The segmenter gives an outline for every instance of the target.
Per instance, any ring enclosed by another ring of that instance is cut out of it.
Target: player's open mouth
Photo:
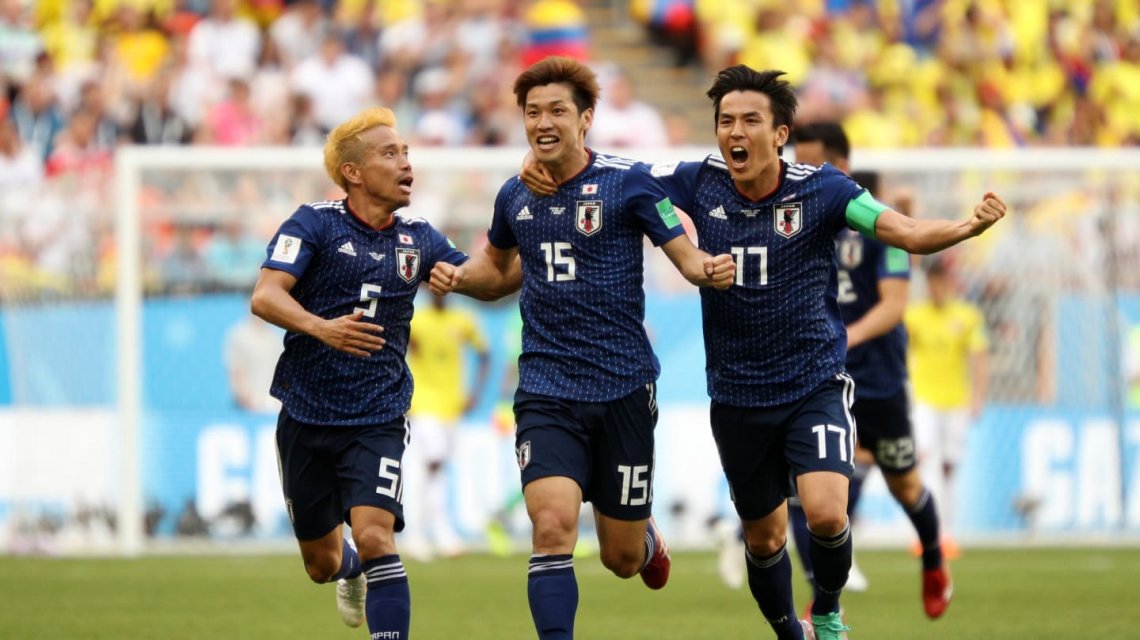
[[[730,158],[732,166],[737,169],[742,169],[747,163],[749,154],[747,149],[742,146],[736,145],[730,148]]]
[[[535,141],[539,149],[545,150],[549,150],[555,147],[560,140],[557,136],[549,135],[543,135],[537,137]]]
[[[412,191],[412,185],[415,179],[411,176],[406,176],[408,177],[403,178],[398,181],[398,185],[401,192],[405,194],[410,194]]]

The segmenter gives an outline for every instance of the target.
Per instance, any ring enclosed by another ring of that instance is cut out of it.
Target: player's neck
[[[557,183],[561,184],[573,178],[583,171],[590,162],[590,152],[584,147],[577,152],[570,154],[559,163],[547,163],[546,165],[552,176]]]
[[[392,223],[395,212],[388,203],[372,201],[365,194],[353,193],[348,195],[347,202],[349,211],[356,217],[373,229],[382,229],[387,227]]]
[[[735,180],[736,189],[743,195],[753,201],[758,201],[772,195],[779,186],[782,168],[780,160],[777,158],[762,170],[756,177],[746,180]]]

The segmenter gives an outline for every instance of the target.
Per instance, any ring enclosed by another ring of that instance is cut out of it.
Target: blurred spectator
[[[664,124],[666,136],[666,142],[668,146],[684,146],[693,144],[693,136],[692,127],[689,119],[684,112],[677,111],[668,111],[664,117]]]
[[[293,70],[290,77],[290,85],[294,91],[308,96],[312,102],[316,119],[326,131],[351,117],[371,103],[373,92],[373,74],[371,68],[361,59],[345,51],[343,42],[335,32],[330,32],[325,35],[317,52],[300,62]]]
[[[153,145],[178,144],[188,144],[192,138],[192,131],[187,122],[174,111],[170,101],[170,78],[168,74],[162,74],[147,86],[145,93],[138,105],[133,120],[128,126],[129,138],[134,144]]]
[[[413,15],[388,26],[383,31],[379,40],[380,65],[398,68],[409,74],[421,68],[442,65],[446,60],[454,44],[454,24],[451,14],[451,3],[444,0],[424,0],[422,14]]]
[[[377,105],[391,109],[396,117],[398,125],[405,126],[414,122],[416,111],[416,106],[409,94],[409,85],[408,76],[401,68],[394,67],[384,67],[376,74],[375,91],[375,100]]]
[[[303,60],[316,54],[325,35],[330,32],[332,26],[317,0],[296,0],[286,7],[286,11],[273,22],[269,29],[269,38],[275,45],[283,65],[287,69],[291,69]]]
[[[0,117],[0,193],[11,195],[16,188],[26,189],[41,184],[43,177],[43,162],[34,149],[23,144],[12,120]]]
[[[139,8],[129,3],[123,3],[118,10],[116,17],[117,28],[110,35],[115,63],[124,69],[128,83],[133,87],[141,87],[153,81],[169,52],[169,43],[165,34],[149,25],[146,17]]]
[[[225,100],[213,106],[209,112],[204,127],[200,133],[200,140],[205,143],[226,146],[248,146],[261,142],[263,133],[263,124],[260,116],[252,107],[249,84],[246,80],[234,77],[229,80],[229,95]]]
[[[236,14],[238,0],[211,0],[211,8],[208,16],[196,23],[190,32],[187,45],[190,64],[202,66],[217,77],[248,77],[253,73],[260,50],[261,33],[253,22]]]
[[[119,125],[115,117],[109,110],[103,86],[96,80],[87,80],[81,86],[77,110],[87,112],[95,118],[95,129],[93,139],[93,145],[110,153],[119,142]]]
[[[269,391],[275,371],[277,361],[283,349],[284,332],[254,315],[248,314],[227,330],[223,348],[223,356],[227,370],[230,388],[237,408],[247,411],[261,413],[273,413],[280,410],[280,401],[270,395]]]
[[[447,69],[436,67],[424,71],[417,76],[415,87],[419,116],[416,120],[412,135],[415,142],[432,146],[456,146],[465,140],[466,130],[464,120],[452,106],[452,79]]]
[[[112,147],[102,143],[99,139],[100,116],[95,112],[82,108],[73,114],[65,129],[59,134],[56,145],[47,161],[46,170],[48,176],[71,173],[86,177],[101,177],[109,173]]]
[[[663,120],[656,108],[635,98],[632,80],[624,70],[617,70],[601,93],[601,99],[597,105],[593,123],[588,133],[588,141],[591,146],[599,148],[658,148],[666,146],[668,141]]]
[[[199,250],[193,229],[185,226],[174,226],[172,244],[160,258],[159,268],[162,285],[165,292],[176,295],[182,295],[200,292],[208,281],[208,270]]]
[[[697,60],[699,31],[696,16],[696,0],[633,0],[630,5],[630,10],[635,20],[646,26],[652,40],[657,44],[671,48],[675,53],[674,66],[683,67]]]
[[[10,89],[17,89],[30,79],[35,66],[35,60],[44,49],[41,37],[32,27],[30,17],[22,0],[0,0],[0,73]]]
[[[379,24],[379,19],[380,10],[376,3],[369,2],[354,12],[349,3],[340,3],[334,21],[335,27],[342,37],[347,52],[363,60],[373,68],[378,66],[380,57],[379,42],[381,35]]]
[[[84,76],[90,72],[96,60],[99,40],[102,35],[92,11],[92,0],[71,0],[64,15],[44,24],[40,31],[44,46],[60,73],[67,75],[74,74]]]
[[[251,290],[256,281],[260,265],[266,256],[264,239],[252,233],[247,225],[240,220],[229,217],[211,235],[202,252],[204,261],[210,280],[217,289],[229,291],[246,291]],[[268,385],[264,389],[268,393]]]
[[[10,113],[22,141],[45,161],[52,152],[57,134],[63,129],[65,122],[64,116],[57,103],[57,98],[47,78],[41,77],[32,77],[25,83],[13,104]]]

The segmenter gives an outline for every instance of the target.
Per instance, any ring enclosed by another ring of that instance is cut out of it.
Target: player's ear
[[[360,169],[354,162],[345,162],[340,167],[341,173],[344,177],[347,183],[358,184],[362,182],[360,175]]]
[[[789,137],[790,131],[789,127],[786,125],[779,125],[776,130],[776,147],[783,147],[787,142]]]
[[[582,131],[586,132],[591,128],[594,111],[592,107],[582,112],[581,117],[582,127]]]

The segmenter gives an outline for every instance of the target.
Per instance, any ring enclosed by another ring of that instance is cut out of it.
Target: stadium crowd
[[[103,0],[0,0],[0,297],[107,294],[114,280],[110,174],[114,150],[121,145],[318,145],[330,126],[372,103],[391,107],[412,147],[525,145],[510,84],[523,68],[549,54],[591,59],[589,13],[575,0]],[[731,62],[785,69],[800,93],[802,121],[840,120],[858,148],[933,146],[1126,145],[1140,142],[1140,7],[1132,0],[1017,2],[1013,0],[814,0],[792,4],[773,0],[635,0],[591,5],[627,10],[660,41],[677,48],[677,63],[699,68],[700,82],[680,89],[703,93],[706,77]],[[274,178],[185,174],[166,176],[144,192],[147,286],[153,294],[251,287],[280,203],[325,197],[317,183],[279,175]],[[681,142],[655,107],[632,99],[629,80],[637,70],[600,67],[604,88],[590,144],[608,146]],[[470,225],[482,229],[485,214]]]

